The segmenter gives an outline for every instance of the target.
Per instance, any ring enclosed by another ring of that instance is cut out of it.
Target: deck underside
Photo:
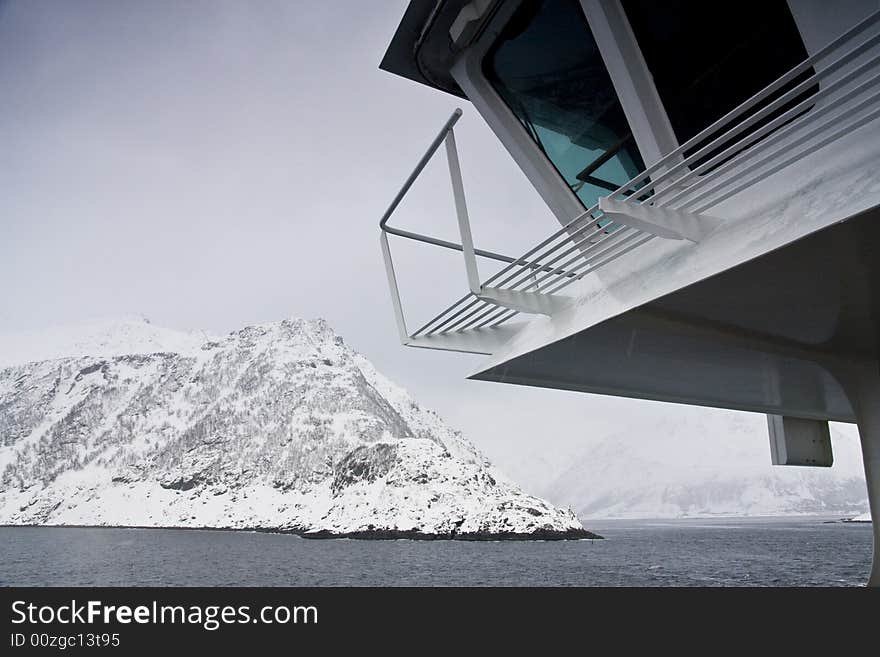
[[[626,312],[580,332],[482,371],[471,378],[477,379],[841,421],[854,421],[853,408],[832,372],[850,362],[870,362],[878,360],[878,309],[880,305],[880,209],[876,208],[846,221],[833,225],[769,253]]]

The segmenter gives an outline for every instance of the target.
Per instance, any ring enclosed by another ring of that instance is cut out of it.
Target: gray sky
[[[136,312],[163,326],[224,332],[252,323],[321,315],[383,371],[457,426],[501,465],[527,459],[538,449],[563,463],[568,453],[613,430],[647,431],[656,421],[705,411],[647,402],[465,381],[480,357],[402,348],[398,343],[378,246],[377,220],[441,124],[460,101],[378,70],[378,63],[406,6],[405,0],[316,2],[136,1],[0,0],[0,144],[4,145],[0,166],[0,333]],[[516,255],[559,226],[477,114],[466,104],[457,133],[476,245]],[[393,245],[411,324],[430,316],[467,290],[460,255],[397,241]],[[455,219],[443,156],[433,162],[393,220],[397,224],[455,239]],[[755,441],[767,441],[757,417]]]

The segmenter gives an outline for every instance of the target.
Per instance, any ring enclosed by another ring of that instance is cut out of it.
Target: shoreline
[[[355,540],[407,540],[424,541],[447,540],[470,541],[553,541],[576,540],[603,540],[603,536],[585,529],[561,530],[539,530],[529,533],[506,532],[496,533],[481,532],[447,533],[427,533],[414,530],[368,530],[352,532],[336,533],[327,530],[311,531],[303,529],[256,527],[221,527],[201,526],[197,527],[169,526],[58,524],[14,524],[0,523],[0,528],[60,528],[83,529],[117,529],[239,532],[295,535],[305,539],[316,540],[348,539]]]

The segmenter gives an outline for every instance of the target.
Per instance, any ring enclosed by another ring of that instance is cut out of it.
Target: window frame
[[[500,35],[502,29],[512,17],[522,3],[518,2],[504,2],[480,37],[463,51],[451,68],[451,75],[521,169],[561,224],[566,224],[584,212],[584,205],[577,196],[568,186],[556,168],[541,150],[483,73],[483,60]]]
[[[644,162],[648,168],[679,146],[678,142],[644,57],[619,0],[580,0],[580,4],[589,24],[603,60]]]
[[[483,61],[505,26],[524,0],[505,2],[479,37],[462,52],[451,68],[452,76],[541,196],[559,222],[565,225],[588,209],[566,183],[562,176],[534,141],[483,73]],[[593,35],[645,165],[649,166],[678,146],[667,116],[619,0],[579,0]]]
[[[493,131],[560,222],[565,225],[588,209],[566,183],[563,177],[483,74],[484,59],[502,31],[524,0],[506,0],[475,40],[464,49],[451,68],[451,75]],[[620,0],[578,0],[581,6],[645,166],[650,167],[680,145],[644,57]],[[797,12],[792,10],[795,24],[804,39]],[[808,54],[810,49],[804,40]]]

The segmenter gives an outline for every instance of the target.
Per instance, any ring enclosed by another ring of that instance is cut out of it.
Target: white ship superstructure
[[[524,254],[502,254],[475,248],[454,135],[459,110],[450,117],[382,219],[381,241],[401,340],[406,345],[487,354],[472,378],[767,413],[773,463],[820,467],[833,463],[828,420],[859,423],[872,517],[880,511],[880,317],[880,4],[875,0],[771,0],[759,3],[650,2],[638,0],[440,0],[411,2],[381,64],[384,69],[467,99],[499,138],[560,223]],[[396,281],[389,236],[420,241],[463,253],[463,294],[421,327],[408,326]],[[461,240],[457,244],[408,231],[390,222],[394,210],[429,159],[445,146]],[[880,585],[880,528],[874,523],[875,552],[870,584]],[[504,263],[490,277],[480,275],[485,260]]]

